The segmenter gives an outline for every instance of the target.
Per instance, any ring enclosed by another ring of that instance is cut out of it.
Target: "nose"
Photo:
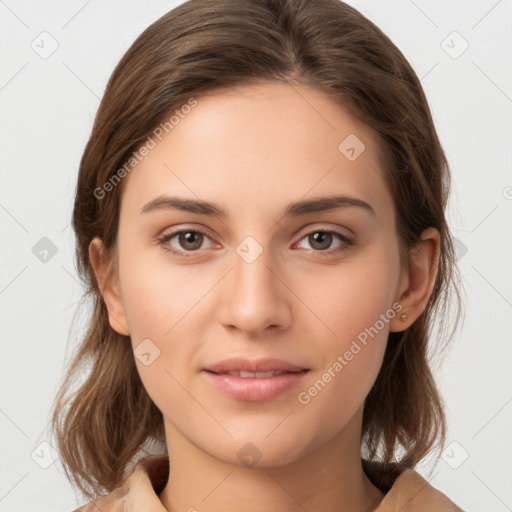
[[[244,333],[248,337],[255,338],[265,336],[267,330],[282,330],[288,328],[292,317],[290,299],[292,294],[286,285],[286,279],[269,250],[265,247],[256,259],[245,258],[235,251],[233,255],[233,268],[226,277],[221,292],[221,300],[220,321],[228,329],[236,329]]]

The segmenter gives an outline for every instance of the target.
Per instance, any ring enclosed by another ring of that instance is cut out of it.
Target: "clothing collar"
[[[376,462],[370,462],[362,459],[363,468],[368,477],[385,495],[375,512],[429,512],[433,510],[437,512],[464,512],[443,494],[432,486],[416,471],[393,464],[384,467],[382,463]],[[108,494],[75,510],[74,512],[115,512],[121,510],[125,512],[167,512],[163,506],[158,496],[166,486],[169,475],[169,459],[167,454],[147,456],[138,462],[133,471],[123,484]]]

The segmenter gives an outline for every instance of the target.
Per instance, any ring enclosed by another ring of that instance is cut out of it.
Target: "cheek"
[[[312,374],[304,387],[298,392],[297,400],[307,418],[313,417],[320,436],[330,438],[343,429],[364,403],[365,399],[372,387],[380,370],[386,348],[389,329],[387,322],[379,316],[390,309],[385,307],[386,300],[374,294],[374,301],[366,300],[362,309],[356,303],[341,296],[338,302],[337,312],[326,318],[335,334],[328,332],[317,341],[318,351],[322,353],[322,365]]]
[[[199,349],[198,344],[202,340],[201,332],[204,327],[198,320],[198,315],[201,311],[201,299],[213,286],[218,278],[210,273],[202,276],[190,266],[172,266],[162,254],[155,257],[158,249],[144,250],[127,243],[120,252],[124,256],[119,262],[119,274],[121,283],[124,311],[128,325],[137,368],[143,384],[151,398],[162,411],[171,404],[185,404],[190,398],[179,383],[183,381],[182,373],[184,368],[194,368],[194,355]]]
[[[166,342],[182,330],[183,321],[187,322],[189,314],[193,314],[194,306],[209,289],[214,276],[202,278],[194,271],[193,266],[185,266],[173,265],[168,260],[164,251],[158,247],[142,248],[132,244],[126,244],[123,248],[123,257],[119,264],[119,269],[123,300],[123,306],[134,344],[145,338],[152,338]]]
[[[308,313],[305,321],[312,326],[320,320],[316,329],[309,332],[316,332],[316,345],[321,356],[321,367],[312,377],[298,402],[305,405],[311,404],[322,417],[335,407],[338,420],[333,423],[332,418],[323,418],[333,431],[340,426],[360,407],[378,375],[386,348],[389,330],[389,322],[398,314],[393,307],[394,291],[399,268],[397,262],[390,258],[385,260],[376,252],[367,258],[327,274],[318,273],[314,282],[317,292],[310,295],[307,303],[316,316]],[[311,281],[300,280],[299,295],[305,297]]]
[[[394,317],[395,311],[392,307],[399,274],[399,264],[391,258],[385,259],[376,251],[367,257],[340,264],[340,266],[321,270],[312,275],[298,274],[294,291],[309,308],[312,313],[307,315],[311,318],[316,317],[320,322],[320,328],[328,345],[339,348],[372,326],[380,319],[382,314],[387,314],[385,324],[378,323],[378,330],[383,332],[381,337],[386,339],[389,321]]]

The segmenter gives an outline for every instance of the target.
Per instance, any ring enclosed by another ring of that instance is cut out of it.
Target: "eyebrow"
[[[310,213],[333,210],[338,208],[357,207],[367,211],[373,215],[376,215],[375,211],[370,204],[358,198],[343,195],[341,196],[333,196],[321,197],[308,200],[303,200],[287,205],[283,214],[284,217],[296,217]],[[162,210],[176,209],[187,212],[217,217],[223,219],[229,216],[227,212],[219,206],[213,203],[201,200],[161,195],[145,204],[141,209],[141,214]]]

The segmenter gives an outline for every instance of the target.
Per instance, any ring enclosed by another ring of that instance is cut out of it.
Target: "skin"
[[[373,511],[385,495],[369,481],[362,468],[360,451],[363,403],[381,367],[389,331],[406,329],[423,311],[433,287],[439,254],[439,234],[431,227],[411,254],[414,265],[409,269],[400,263],[393,199],[384,181],[377,136],[371,128],[352,117],[322,92],[297,84],[268,82],[210,93],[197,98],[199,104],[133,169],[124,182],[116,255],[108,255],[99,239],[92,240],[89,250],[93,267],[106,303],[112,328],[130,337],[134,349],[148,337],[161,353],[148,367],[135,358],[146,391],[163,414],[171,471],[167,486],[159,496],[166,510],[239,511],[242,502],[244,511],[294,512],[301,506],[306,510]],[[311,370],[300,385],[268,401],[252,402],[229,398],[208,384],[200,370],[207,365],[234,356],[280,358]],[[358,334],[371,326],[398,301],[403,308],[306,406],[297,400],[349,347]],[[170,209],[141,214],[141,207],[162,194],[212,201],[228,211],[230,217],[223,219]],[[376,213],[354,206],[286,218],[281,214],[287,204],[303,199],[343,194],[367,201]],[[157,240],[163,235],[196,228],[207,230],[208,236],[188,242],[176,236],[165,244],[191,254],[189,259],[166,252]],[[356,134],[367,149],[351,162],[337,148],[349,134]],[[249,264],[235,250],[246,237],[252,235],[264,252]],[[236,453],[248,443],[255,445],[261,457],[253,468],[243,464]],[[355,241],[350,247],[333,235],[322,244],[311,236],[318,228],[336,230]],[[108,272],[109,256],[118,259],[114,272]]]

